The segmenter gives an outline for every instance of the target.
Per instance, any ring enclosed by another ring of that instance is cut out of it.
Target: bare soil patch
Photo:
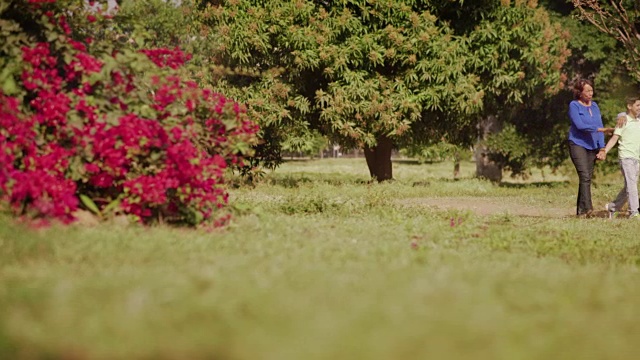
[[[507,200],[498,198],[493,199],[489,198],[461,197],[441,197],[437,198],[419,198],[407,199],[400,201],[405,205],[422,206],[445,210],[453,210],[471,211],[479,215],[483,215],[508,214],[518,216],[544,217],[553,218],[562,218],[575,216],[575,208],[571,207],[555,208],[557,207],[543,207],[515,201],[512,199]],[[593,214],[595,217],[604,218],[609,215],[604,211],[598,211]]]

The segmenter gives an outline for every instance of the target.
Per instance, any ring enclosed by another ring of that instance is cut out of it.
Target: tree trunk
[[[491,115],[486,118],[483,118],[478,125],[478,141],[475,148],[476,174],[478,177],[485,178],[493,182],[500,182],[502,178],[502,165],[496,163],[490,159],[488,148],[486,146],[485,141],[489,135],[499,133],[502,129],[502,124],[496,116]]]
[[[366,146],[364,149],[365,158],[372,178],[380,182],[392,179],[392,171],[391,154],[393,145],[391,139],[385,136],[381,136],[377,138],[377,145],[374,147],[370,147]]]
[[[453,156],[454,165],[453,176],[454,180],[457,180],[460,173],[460,155],[458,151],[456,151]]]

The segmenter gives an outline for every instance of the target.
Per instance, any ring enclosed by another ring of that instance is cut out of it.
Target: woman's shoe
[[[593,210],[589,210],[589,211],[577,215],[578,218],[591,218],[595,217]]]

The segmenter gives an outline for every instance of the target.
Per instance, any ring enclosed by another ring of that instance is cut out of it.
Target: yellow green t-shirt
[[[626,125],[620,128],[615,128],[614,135],[619,135],[618,146],[619,158],[624,159],[631,158],[640,160],[640,121],[636,118],[632,117],[627,114],[627,120]]]

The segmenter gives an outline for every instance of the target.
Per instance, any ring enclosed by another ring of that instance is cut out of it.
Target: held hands
[[[598,160],[602,160],[602,161],[606,159],[606,155],[607,153],[605,149],[599,149],[601,150],[597,153],[596,157]]]

